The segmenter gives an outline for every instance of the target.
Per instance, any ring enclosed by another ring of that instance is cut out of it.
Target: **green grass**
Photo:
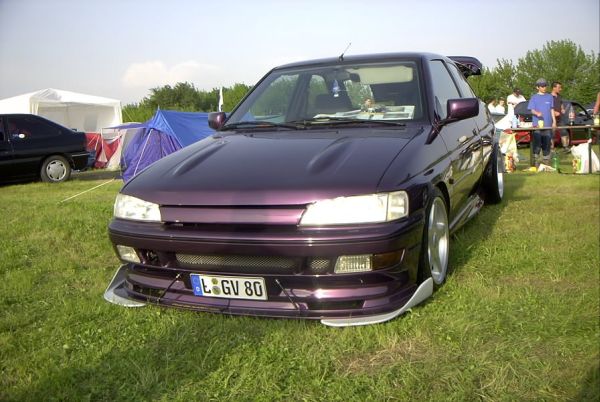
[[[0,187],[0,400],[280,400],[531,401],[598,400],[600,396],[599,176],[515,173],[506,176],[506,199],[501,205],[485,207],[477,217],[456,233],[451,242],[451,273],[446,284],[429,300],[396,320],[375,326],[334,329],[309,321],[233,317],[154,307],[128,309],[104,302],[102,295],[118,264],[107,238],[107,224],[112,214],[112,201],[121,184],[116,181],[61,204],[62,200],[105,181],[74,180],[57,186],[38,183]]]

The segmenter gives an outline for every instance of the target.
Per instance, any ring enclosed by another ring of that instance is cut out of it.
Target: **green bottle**
[[[560,163],[558,155],[555,153],[554,152],[552,159],[552,167],[558,172],[560,172]]]

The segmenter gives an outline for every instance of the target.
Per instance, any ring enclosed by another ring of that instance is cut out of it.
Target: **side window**
[[[448,64],[449,68],[462,94],[462,97],[467,98],[475,98],[476,96],[473,91],[468,82],[463,75],[459,70],[454,64]]]
[[[447,114],[447,101],[450,99],[455,99],[461,97],[456,86],[443,62],[440,60],[432,60],[430,64],[431,75],[435,106],[435,109],[439,117],[442,119],[446,118]]]
[[[23,127],[27,124],[25,124],[25,118],[21,117],[8,117],[7,120],[8,135],[10,140],[22,140],[26,139],[29,134],[30,137],[31,133]]]
[[[353,82],[350,80],[346,80],[344,84],[352,104],[353,109],[359,109],[364,106],[365,99],[369,99],[373,100],[374,96],[370,85],[357,82]]]
[[[255,120],[264,121],[282,122],[287,114],[291,99],[293,93],[298,81],[298,75],[282,75],[270,84],[270,85],[260,96],[249,111]]]
[[[318,75],[313,75],[310,80],[308,89],[307,100],[307,109],[311,116],[317,113],[317,101],[320,95],[327,96],[328,94],[327,85],[324,78]]]
[[[59,135],[61,130],[57,127],[48,122],[31,117],[11,117],[7,119],[8,121],[8,125],[9,135],[12,140],[22,140],[49,137]]]

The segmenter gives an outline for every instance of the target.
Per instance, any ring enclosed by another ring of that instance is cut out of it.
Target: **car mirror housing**
[[[208,114],[208,123],[209,127],[215,130],[218,130],[223,126],[226,119],[226,113],[224,112],[212,112]]]
[[[449,99],[447,102],[447,115],[446,122],[461,120],[477,116],[479,113],[479,100],[476,98],[461,98],[459,99]]]

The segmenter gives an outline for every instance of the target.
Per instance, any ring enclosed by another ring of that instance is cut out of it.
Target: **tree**
[[[534,93],[534,84],[538,78],[543,77],[550,83],[554,81],[561,81],[564,87],[562,95],[564,99],[576,99],[585,103],[591,101],[595,92],[599,89],[600,77],[598,73],[598,56],[593,54],[586,55],[580,47],[571,41],[567,40],[561,41],[551,41],[546,43],[541,50],[535,50],[527,52],[524,58],[520,59],[517,65],[517,80],[526,88],[531,88],[531,92]]]
[[[236,83],[234,86],[223,90],[223,111],[231,111],[241,100],[249,91],[253,87],[240,83]]]
[[[186,82],[180,82],[173,86],[167,85],[150,89],[150,95],[142,99],[141,103],[135,103],[129,104],[123,107],[123,118],[125,122],[135,121],[142,122],[147,120],[152,117],[157,109],[163,109],[194,112],[206,112],[217,111],[218,105],[219,89],[213,89],[210,91],[201,91],[195,88],[193,84]],[[232,86],[223,88],[224,105],[223,109],[230,112],[252,87],[244,84],[237,83]]]
[[[135,103],[126,105],[122,107],[123,122],[144,122],[151,118],[154,115],[155,109]]]
[[[593,53],[586,55],[580,47],[571,41],[567,40],[547,42],[541,50],[528,51],[524,57],[519,59],[515,67],[509,60],[500,59],[494,69],[484,69],[482,75],[470,77],[469,81],[477,95],[485,100],[497,97],[504,97],[512,92],[512,88],[517,87],[521,88],[527,99],[535,92],[535,82],[541,77],[545,78],[548,82],[559,81],[563,83],[564,89],[562,95],[564,99],[572,99],[577,100],[584,104],[594,101],[595,96],[600,88],[600,64],[598,55]]]

